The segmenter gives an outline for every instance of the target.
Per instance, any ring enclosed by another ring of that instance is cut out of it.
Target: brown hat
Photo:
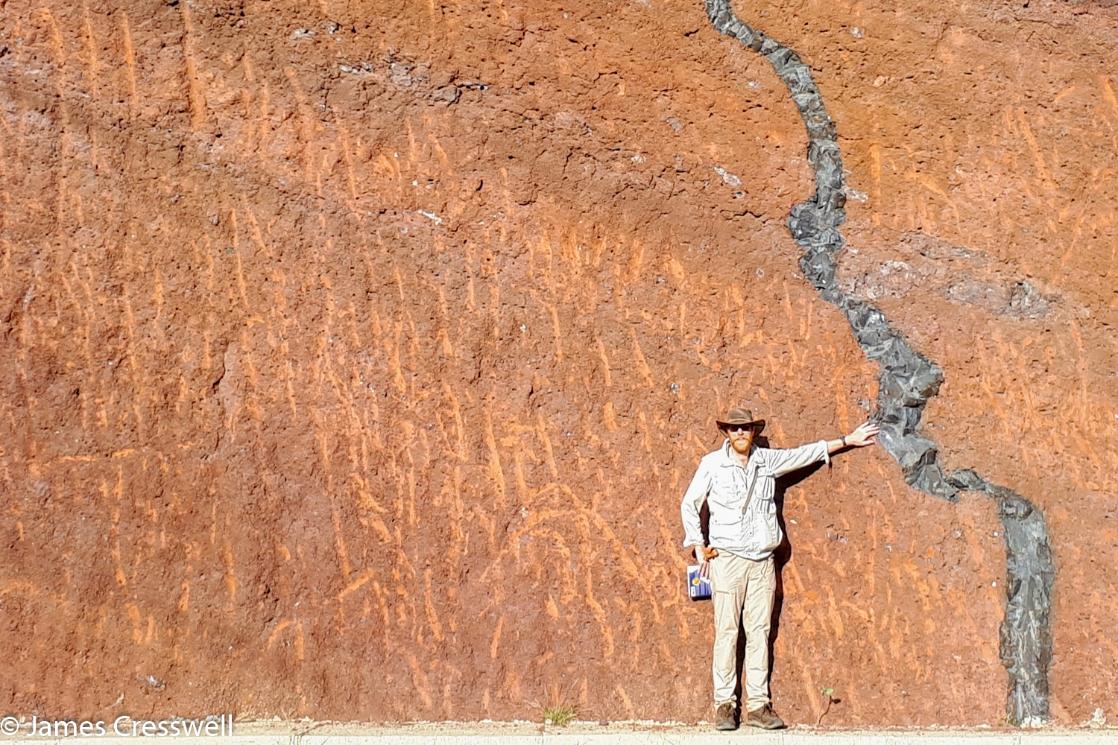
[[[736,407],[730,409],[724,418],[720,419],[716,419],[717,425],[721,430],[728,425],[755,425],[758,432],[764,429],[765,423],[765,419],[754,419],[751,409]]]

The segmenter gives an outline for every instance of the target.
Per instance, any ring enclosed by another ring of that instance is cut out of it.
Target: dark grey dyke
[[[935,442],[918,432],[925,405],[943,383],[943,372],[930,360],[915,350],[874,305],[842,293],[835,280],[837,255],[846,243],[839,230],[845,219],[844,173],[835,124],[829,115],[808,66],[789,48],[739,20],[727,0],[705,0],[708,16],[716,31],[734,38],[767,58],[778,76],[784,81],[808,131],[808,160],[813,170],[816,190],[811,199],[794,205],[786,224],[803,253],[799,264],[806,279],[827,301],[842,311],[866,356],[879,364],[879,390],[874,418],[881,428],[879,441],[900,464],[906,484],[946,501],[957,502],[960,489],[982,493],[996,501],[1007,553],[1006,604],[999,645],[1000,657],[1008,672],[1007,720],[1018,725],[1035,725],[1049,720],[1048,672],[1052,653],[1050,609],[1055,573],[1045,521],[1040,510],[1010,489],[990,483],[971,469],[944,474]]]

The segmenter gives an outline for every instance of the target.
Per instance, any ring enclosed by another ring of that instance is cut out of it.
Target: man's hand
[[[869,422],[865,422],[857,428],[850,434],[845,436],[846,445],[857,447],[863,447],[875,443],[875,438],[881,429],[878,426]]]
[[[699,575],[704,578],[709,578],[709,560],[719,555],[718,550],[710,547],[694,546],[694,555],[696,560],[699,564]]]

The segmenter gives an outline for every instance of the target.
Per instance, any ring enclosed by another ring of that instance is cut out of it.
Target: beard
[[[730,438],[731,445],[735,452],[745,455],[749,452],[752,442],[752,438],[747,437],[745,438]]]

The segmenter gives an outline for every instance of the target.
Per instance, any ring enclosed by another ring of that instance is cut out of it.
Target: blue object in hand
[[[693,600],[701,600],[711,598],[712,590],[709,578],[700,576],[700,565],[689,565],[687,573],[687,586],[689,597]]]

